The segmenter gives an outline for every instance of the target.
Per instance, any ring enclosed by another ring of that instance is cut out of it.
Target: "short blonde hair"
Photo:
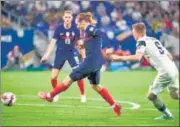
[[[137,33],[142,34],[144,35],[146,32],[146,28],[144,23],[142,22],[134,24],[133,23],[132,27]]]
[[[98,22],[94,19],[93,18],[92,13],[88,12],[86,13],[81,13],[77,15],[76,20],[76,24],[78,24],[81,20],[85,20],[89,22],[91,25],[94,25]]]

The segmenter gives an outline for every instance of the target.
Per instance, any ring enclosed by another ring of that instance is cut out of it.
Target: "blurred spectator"
[[[41,1],[43,0],[39,1],[35,1],[35,6],[37,10],[37,11],[41,12],[45,12],[47,8],[47,6],[45,2],[46,1]]]
[[[134,11],[132,13],[132,17],[133,19],[138,21],[142,19],[142,15],[140,11],[141,8],[139,4],[136,4],[135,7]]]
[[[1,16],[0,19],[0,24],[2,28],[12,28],[8,19],[3,16]]]
[[[172,24],[170,20],[169,15],[170,14],[166,13],[163,18],[164,18],[163,23],[164,23],[165,31],[171,30],[172,28]]]
[[[159,31],[159,30],[161,27],[162,26],[161,21],[161,20],[157,18],[153,20],[152,23],[152,30],[155,32]]]
[[[61,1],[47,1],[48,8],[53,8],[58,9],[62,6],[63,2]]]
[[[109,25],[111,21],[109,16],[107,14],[105,6],[103,3],[100,3],[97,7],[97,14],[99,15],[100,21],[100,25],[101,23],[104,27],[105,26]]]
[[[119,28],[124,29],[123,27],[126,27],[126,24],[131,25],[133,21],[138,21],[144,19],[146,19],[146,21],[149,25],[153,27],[153,31],[157,32],[158,31],[163,31],[167,32],[172,31],[172,23],[175,19],[178,23],[179,21],[179,2],[177,1],[121,1],[112,1],[108,2],[96,1],[44,1],[6,1],[3,6],[7,7],[9,11],[10,10],[17,12],[18,15],[24,15],[29,22],[34,26],[40,22],[46,22],[48,26],[52,25],[49,29],[56,25],[61,18],[61,15],[63,11],[68,9],[71,10],[75,14],[86,11],[96,12],[98,21],[98,26],[111,25],[115,22],[115,24],[119,26]],[[132,19],[132,21],[122,18],[125,16],[130,16]],[[112,12],[112,9],[108,8],[107,3],[112,5],[114,10]],[[119,14],[119,16],[123,20],[117,19],[119,20],[115,19]],[[120,8],[121,12],[116,10],[119,10]]]
[[[76,14],[80,12],[80,7],[77,2],[69,1],[65,1],[64,6],[64,10],[70,10],[74,13],[72,14]]]
[[[117,14],[115,14],[116,16],[115,15],[116,26],[121,30],[119,31],[124,31],[129,29],[128,25],[127,24],[126,20],[124,20],[122,14],[121,10],[113,12]],[[113,14],[112,13],[112,15],[113,15]]]
[[[90,1],[82,1],[81,4],[82,10],[85,11],[90,11],[91,7]]]
[[[168,11],[169,6],[169,2],[167,1],[161,1],[160,3],[162,8],[167,11]]]
[[[176,28],[173,28],[173,30],[171,34],[162,33],[164,34],[160,37],[162,38],[160,39],[163,44],[168,50],[172,55],[177,67],[179,68],[179,62],[180,58],[179,49],[179,33]]]
[[[8,53],[7,57],[8,61],[7,59],[7,64],[3,69],[3,70],[15,68],[19,69],[22,68],[23,64],[22,59],[21,61],[22,55],[23,57],[21,50],[20,52],[19,46],[15,45],[17,46],[14,46],[13,50]]]

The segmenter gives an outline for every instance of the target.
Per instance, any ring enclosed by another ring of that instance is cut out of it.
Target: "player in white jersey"
[[[158,94],[162,92],[165,87],[167,87],[169,92],[172,99],[176,99],[179,100],[179,83],[178,74],[179,74],[178,70],[173,62],[171,54],[163,47],[160,41],[155,38],[146,36],[146,29],[144,23],[138,23],[133,25],[133,35],[137,43],[136,47],[137,47],[135,55],[125,56],[110,55],[111,59],[116,61],[120,60],[121,61],[140,61],[143,56],[145,56],[158,72],[158,74],[153,82],[150,86],[149,88],[148,99],[154,104],[155,108],[156,108],[163,113],[165,113],[161,116],[154,119],[170,119],[174,118],[172,114],[166,107],[164,103],[158,98]]]

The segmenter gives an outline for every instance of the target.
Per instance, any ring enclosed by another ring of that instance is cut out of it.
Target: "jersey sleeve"
[[[136,52],[139,52],[144,54],[146,46],[146,45],[145,41],[138,41],[137,48],[136,47]]]
[[[108,40],[106,33],[103,32],[99,29],[94,26],[90,26],[88,32],[88,36],[91,36],[96,37],[97,36],[101,37],[103,42],[105,46],[104,48],[111,48],[111,44]]]
[[[171,55],[171,54],[166,48],[162,49],[164,50],[166,55]]]
[[[94,26],[90,26],[87,32],[88,36],[102,36],[103,33],[98,29]]]
[[[106,34],[107,33],[101,32],[102,41],[104,45],[104,48],[111,48],[112,46],[111,42],[108,38]]]
[[[56,41],[59,37],[60,30],[60,26],[58,26],[55,30],[53,37],[53,39],[56,39]]]

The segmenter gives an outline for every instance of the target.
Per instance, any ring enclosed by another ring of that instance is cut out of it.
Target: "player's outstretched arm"
[[[134,55],[125,56],[111,55],[110,58],[111,60],[116,61],[140,61],[142,59],[143,55],[143,53],[138,52]]]
[[[47,61],[47,60],[49,57],[55,46],[57,40],[55,39],[51,39],[51,41],[44,56],[42,57],[40,62],[43,63],[41,62]]]

